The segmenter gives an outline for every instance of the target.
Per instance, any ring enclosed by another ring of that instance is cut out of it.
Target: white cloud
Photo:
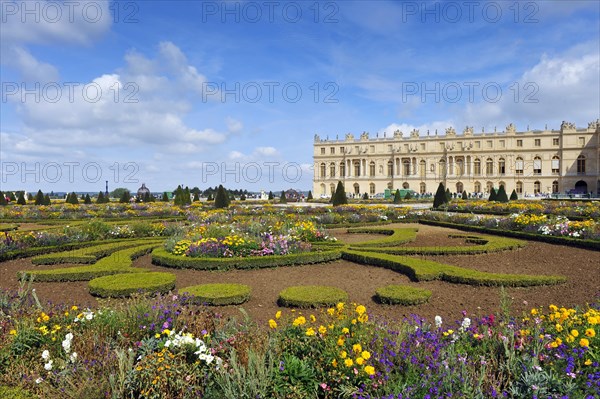
[[[229,132],[234,133],[239,133],[243,128],[243,123],[231,117],[227,117],[226,120],[227,128]]]
[[[50,64],[39,61],[25,48],[18,46],[8,46],[2,53],[3,58],[6,65],[16,68],[20,73],[24,81],[32,82],[36,82],[42,85],[49,82],[56,82],[59,78],[58,70]]]
[[[254,152],[254,155],[261,157],[271,157],[279,155],[279,152],[273,147],[257,147]]]

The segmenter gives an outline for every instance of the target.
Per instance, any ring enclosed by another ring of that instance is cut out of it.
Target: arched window
[[[523,174],[524,164],[523,159],[522,157],[518,157],[516,158],[515,167],[515,174],[517,175],[521,175]]]
[[[489,181],[486,184],[486,189],[488,193],[491,193],[491,191],[493,188],[493,182]]]
[[[326,167],[325,163],[321,163],[320,166],[320,174],[321,178],[326,178]]]
[[[426,192],[426,183],[422,182],[420,184],[420,194],[425,194]]]
[[[425,177],[426,173],[426,162],[425,160],[421,160],[419,163],[419,169],[420,175],[421,177]]]
[[[586,172],[586,157],[583,155],[579,155],[577,158],[577,174],[585,174]]]
[[[405,176],[409,176],[410,174],[410,160],[408,159],[403,159],[402,163],[403,165],[403,175]]]
[[[321,191],[321,195],[326,195],[326,186],[323,182],[320,186]]]
[[[498,164],[498,172],[500,176],[505,175],[506,171],[506,163],[504,158],[500,158]]]
[[[542,173],[542,161],[540,157],[538,156],[537,155],[534,159],[533,164],[533,169],[534,175],[541,175]]]
[[[506,185],[504,181],[500,181],[498,186],[500,187],[501,186],[505,188],[506,191]]]
[[[464,173],[464,159],[462,158],[457,158],[456,161],[456,173],[458,176],[462,176]],[[462,189],[460,192],[462,193]]]
[[[474,192],[476,193],[480,193],[481,191],[481,183],[478,181],[477,180],[474,184]]]
[[[346,169],[345,164],[344,162],[340,162],[339,169],[339,173],[342,178],[346,176]]]
[[[439,176],[443,178],[446,176],[446,163],[445,159],[440,159],[438,164],[439,170]]]
[[[332,196],[335,192],[336,188],[335,184],[331,183],[333,184],[330,184],[330,193]]]
[[[449,158],[448,156],[448,173],[451,175],[455,174],[454,173],[454,159],[451,155]]]
[[[409,184],[408,182],[404,182],[403,185],[403,189],[409,189]]]
[[[375,175],[375,170],[376,172],[375,166],[375,162],[373,161],[371,161],[369,165],[369,173],[371,177],[374,177]]]
[[[374,183],[370,183],[369,187],[370,193],[371,195],[375,195],[375,185]]]
[[[517,181],[516,184],[516,190],[517,194],[522,194],[523,192],[523,182],[521,181]]]
[[[360,193],[360,187],[358,183],[356,183],[353,185],[354,189],[354,193],[355,195],[359,195]]]
[[[552,182],[552,192],[553,194],[557,194],[559,191],[559,185],[557,180],[556,180]]]
[[[535,181],[534,184],[534,194],[538,194],[541,193],[541,185],[540,181]]]
[[[457,182],[456,185],[456,191],[459,195],[460,194],[464,191],[464,187],[462,182]]]
[[[393,186],[392,182],[388,182],[387,184],[387,188],[390,190],[394,189],[393,188]]]
[[[390,176],[393,176],[393,163],[392,161],[388,161],[387,165],[388,169],[387,173],[389,177]]]
[[[481,162],[479,158],[475,158],[474,163],[474,175],[481,175]],[[478,190],[477,192],[479,192]]]
[[[356,160],[358,161],[354,161],[354,176],[356,177],[360,177],[361,174],[360,161]]]
[[[330,163],[330,177],[335,177],[335,163]]]
[[[493,160],[490,158],[489,157],[486,161],[486,175],[491,176],[489,175],[493,175]]]
[[[558,175],[560,171],[560,158],[556,155],[552,157],[551,164],[551,171],[553,175]]]

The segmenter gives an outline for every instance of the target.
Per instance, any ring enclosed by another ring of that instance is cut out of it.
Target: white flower
[[[73,364],[76,361],[78,356],[76,352],[73,352],[70,356],[70,360]]]
[[[43,382],[43,378],[39,377],[41,378],[37,378],[35,381],[36,384],[41,384],[39,383]]]
[[[463,331],[469,328],[471,324],[471,319],[466,317],[465,317],[462,322],[461,325],[461,331]]]
[[[71,341],[73,339],[73,335],[72,333],[68,333],[67,335],[66,333],[65,340]]]
[[[436,315],[434,319],[435,321],[436,328],[440,328],[442,325],[442,317],[438,315]]]
[[[50,358],[50,354],[48,350],[45,350],[43,351],[41,356],[43,360],[48,360]]]
[[[53,362],[54,361],[50,360],[46,363],[45,362],[44,368],[45,370],[50,371],[52,370],[52,366]]]
[[[93,313],[89,312],[91,313],[86,314],[85,317],[88,320],[92,320],[93,318]]]

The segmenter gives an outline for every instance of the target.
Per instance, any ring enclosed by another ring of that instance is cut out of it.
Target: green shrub
[[[496,190],[492,187],[490,190],[490,194],[488,200],[489,201],[497,201],[497,194]]]
[[[348,299],[348,294],[339,288],[326,286],[295,286],[293,287],[289,287],[280,292],[278,301],[281,306],[292,307],[300,307],[304,308],[309,307],[318,307],[333,306],[340,302],[346,302]]]
[[[307,196],[307,201],[313,200],[313,197],[312,192],[310,189]]]
[[[203,284],[180,289],[178,293],[182,294],[186,293],[194,296],[193,302],[200,304],[204,304],[218,306],[240,304],[246,302],[250,297],[251,290],[249,286],[240,284]]]
[[[0,206],[4,206],[8,204],[7,200],[6,199],[5,195],[1,190],[0,192]]]
[[[338,181],[337,187],[335,192],[332,197],[332,204],[333,206],[344,205],[348,203],[348,202],[344,186],[341,181]]]
[[[33,277],[35,281],[43,281],[47,282],[62,281],[87,281],[98,277],[116,274],[133,273],[142,273],[147,271],[147,269],[132,267],[132,259],[142,256],[151,252],[151,250],[161,244],[157,243],[142,245],[113,252],[110,256],[103,258],[94,264],[90,265],[75,267],[70,267],[39,271],[30,270],[30,271],[19,272],[20,279],[28,279]]]
[[[20,205],[26,205],[26,201],[23,192],[20,192],[17,200],[17,204]]]
[[[395,204],[401,203],[402,199],[401,194],[399,189],[397,189],[394,195],[393,202]]]
[[[427,302],[431,296],[431,291],[423,289],[400,285],[390,285],[377,289],[375,298],[381,303],[395,305],[404,305],[408,306],[412,305],[416,305]]]
[[[280,203],[284,203],[283,204],[287,203],[286,195],[284,191],[282,190],[280,197]]]
[[[223,186],[219,184],[215,198],[215,208],[224,208],[228,207],[230,202],[227,194]]]
[[[178,268],[186,268],[202,270],[252,269],[294,265],[320,263],[335,260],[341,257],[340,251],[335,249],[330,250],[306,252],[288,255],[277,255],[257,257],[217,258],[204,258],[200,257],[196,258],[174,255],[168,252],[163,248],[157,248],[152,253],[152,262],[157,265]]]
[[[500,186],[496,195],[496,201],[504,203],[510,202],[509,201],[507,194],[503,185],[500,185]]]
[[[509,201],[518,200],[518,196],[515,190],[514,188],[511,194],[509,199],[511,200]]]
[[[384,234],[388,237],[352,244],[352,247],[386,247],[404,244],[415,240],[418,229],[414,228],[403,228],[387,229],[381,228],[377,229],[371,228],[366,229],[364,228],[355,228],[351,229],[348,229],[348,233]]]
[[[435,209],[439,208],[445,204],[449,201],[446,195],[446,192],[443,184],[441,182],[438,187],[435,195],[434,198],[433,208]]]
[[[541,285],[551,285],[566,282],[565,278],[561,276],[550,276],[542,275],[538,276],[490,273],[448,265],[428,260],[378,253],[347,250],[342,252],[342,258],[359,263],[388,268],[406,275],[414,281],[421,281],[440,280],[455,283],[486,286],[500,286],[523,287]]]
[[[90,281],[88,284],[90,294],[101,297],[127,297],[139,292],[150,293],[167,293],[175,288],[176,277],[173,273],[155,272],[149,272],[147,273],[141,273],[118,275],[113,275],[96,278]]]
[[[35,201],[34,204],[39,206],[40,205],[44,205],[45,200],[44,199],[44,195],[42,191],[40,190],[39,189],[35,197]]]
[[[35,399],[39,396],[32,394],[26,390],[18,387],[14,387],[0,386],[0,398],[9,399]]]

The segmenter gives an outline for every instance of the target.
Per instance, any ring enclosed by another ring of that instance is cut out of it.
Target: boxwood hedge
[[[118,275],[110,275],[93,279],[88,284],[90,294],[101,297],[127,297],[139,292],[150,293],[167,293],[175,288],[176,277],[173,273],[155,272],[150,272],[146,273],[141,273]]]
[[[415,305],[427,302],[431,296],[431,291],[424,289],[401,285],[387,285],[389,286],[382,287],[376,290],[375,299],[379,302],[384,304],[401,305]]]
[[[217,306],[240,304],[246,302],[250,297],[251,290],[249,286],[241,284],[204,284],[179,289],[179,294],[188,294],[193,295],[192,302],[202,304]]]
[[[561,276],[534,275],[524,275],[489,273],[459,267],[422,259],[379,253],[347,250],[342,252],[342,258],[355,262],[392,269],[406,275],[413,281],[419,281],[440,280],[455,283],[486,286],[500,286],[523,287],[541,285],[550,285],[566,282],[565,278]]]
[[[254,269],[260,268],[318,263],[330,261],[341,258],[341,253],[339,249],[306,252],[287,255],[278,255],[257,257],[211,258],[193,257],[189,257],[174,255],[168,252],[163,248],[157,248],[152,253],[152,262],[158,265],[176,268],[186,268],[202,270]]]
[[[289,287],[280,292],[278,302],[281,306],[292,307],[299,307],[303,308],[332,306],[337,304],[339,302],[347,302],[348,298],[348,295],[345,291],[335,287],[325,286],[292,286],[294,287]]]
[[[396,228],[392,229],[380,228],[356,228],[354,229],[348,229],[348,233],[358,233],[377,234],[386,235],[387,237],[376,239],[354,244],[351,246],[356,247],[386,247],[404,244],[415,240],[418,229],[414,228]]]

